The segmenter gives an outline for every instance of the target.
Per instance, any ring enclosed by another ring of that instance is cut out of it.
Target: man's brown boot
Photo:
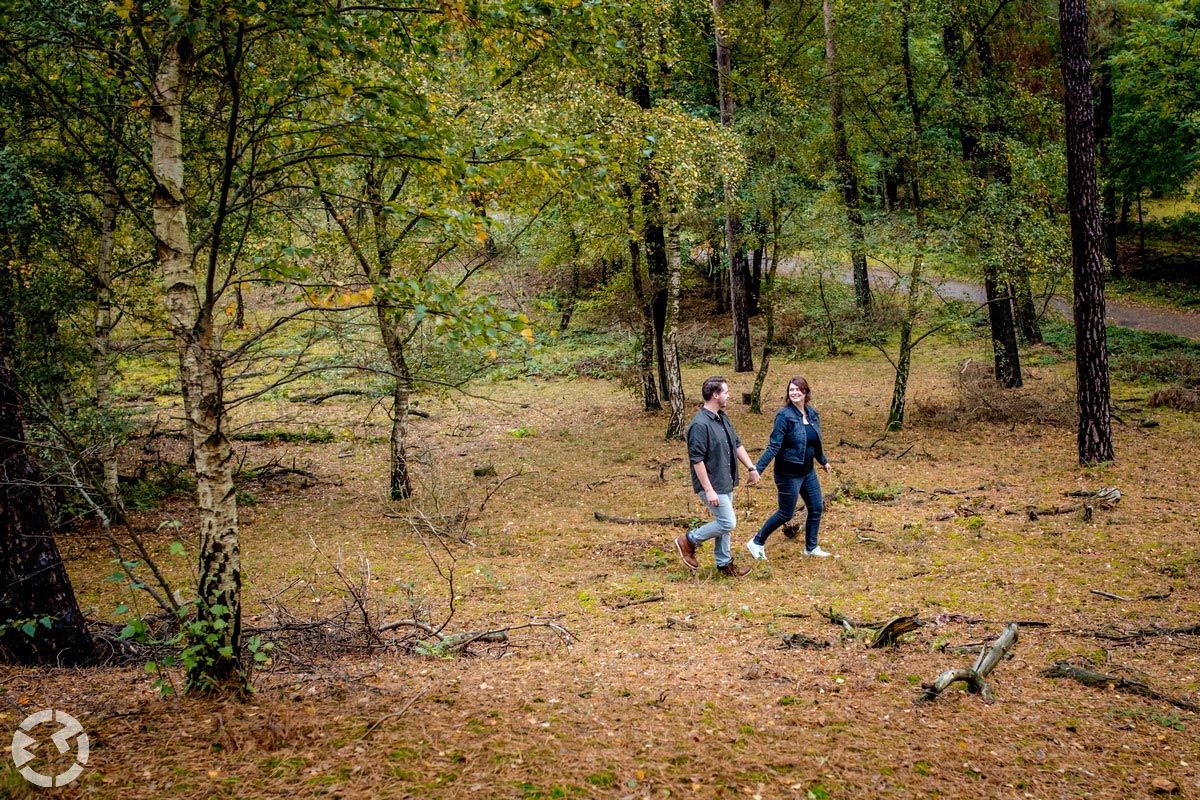
[[[752,570],[748,567],[742,567],[733,561],[730,562],[717,568],[719,572],[725,575],[733,577],[742,577],[749,574]]]
[[[677,550],[684,564],[691,570],[698,570],[699,564],[696,555],[696,548],[690,541],[685,533],[676,538],[674,542]]]

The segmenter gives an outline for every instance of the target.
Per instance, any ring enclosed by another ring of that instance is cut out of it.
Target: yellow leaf
[[[530,327],[525,327],[521,332],[522,337],[526,339],[528,342],[533,343],[534,339],[533,331]]]

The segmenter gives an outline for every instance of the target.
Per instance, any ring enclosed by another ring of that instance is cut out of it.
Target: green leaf
[[[32,622],[26,622],[21,626],[21,630],[30,637],[34,637],[36,630],[36,625]]]
[[[169,551],[173,555],[179,555],[181,556],[186,555],[186,550],[184,545],[178,541],[173,541],[170,546]]]

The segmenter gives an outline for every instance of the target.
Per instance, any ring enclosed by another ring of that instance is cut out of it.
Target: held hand
[[[759,472],[755,469],[751,469],[749,476],[748,482],[751,487],[758,485],[761,480],[761,476]]]

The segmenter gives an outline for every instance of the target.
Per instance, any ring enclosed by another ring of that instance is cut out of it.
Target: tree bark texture
[[[232,448],[227,438],[222,369],[214,337],[213,307],[216,299],[207,288],[203,304],[198,290],[186,208],[182,128],[182,88],[185,83],[190,42],[180,38],[167,46],[159,62],[152,88],[150,119],[151,158],[154,176],[153,215],[158,260],[163,277],[169,324],[177,347],[186,419],[194,451],[200,521],[198,620],[215,635],[192,642],[201,646],[197,665],[188,671],[188,686],[204,690],[243,689],[246,679],[240,663],[241,579],[237,505],[233,478],[234,462]]]
[[[670,411],[666,433],[667,440],[683,439],[686,425],[685,408],[685,399],[678,354],[678,328],[680,316],[681,260],[679,233],[679,222],[674,212],[669,217],[667,232],[668,273],[667,278],[667,306],[664,330],[664,349],[666,373],[665,387]]]
[[[632,282],[635,298],[642,311],[642,334],[641,355],[639,363],[643,392],[644,410],[649,411],[661,410],[662,406],[656,383],[654,362],[655,342],[653,311],[645,290],[641,262],[641,247],[636,239],[630,238],[629,242]]]
[[[740,224],[736,211],[736,199],[737,187],[726,181],[724,185],[725,227],[726,248],[729,266],[730,288],[730,306],[732,321],[734,345],[734,372],[753,372],[753,356],[749,331],[748,270],[741,257],[738,242]],[[732,128],[734,108],[731,84],[731,54],[722,29],[722,0],[712,0],[720,114],[722,127]]]
[[[909,288],[905,315],[901,322],[899,337],[899,351],[895,366],[895,375],[893,391],[886,428],[889,432],[902,430],[906,409],[907,384],[910,372],[912,351],[914,346],[912,341],[913,325],[919,308],[920,292],[920,279],[923,268],[923,256],[918,254],[914,259],[913,267],[909,277]]]
[[[775,282],[779,253],[780,227],[777,200],[773,195],[771,209],[771,238],[772,248],[763,283],[761,301],[765,319],[765,332],[760,363],[751,394],[751,402],[750,409],[752,413],[762,414],[761,400],[762,390],[769,372],[775,334]]]
[[[834,159],[850,231],[852,272],[857,306],[864,315],[872,311],[872,302],[867,265],[859,189],[856,171],[851,160],[843,116],[843,98],[840,78],[837,65],[833,0],[824,0],[824,15],[826,58],[829,80],[831,126],[833,135]]]
[[[1023,269],[1010,283],[1010,290],[1014,296],[1017,326],[1021,336],[1026,344],[1040,344],[1044,342],[1044,338],[1040,328],[1037,309],[1034,300],[1028,269]]]
[[[1016,388],[1023,385],[1018,347],[1017,343],[1013,299],[1007,290],[1007,286],[1000,283],[994,266],[989,264],[985,269],[984,287],[988,307],[994,358],[995,380],[1006,388]]]
[[[380,330],[392,373],[393,387],[392,426],[390,436],[389,469],[389,497],[393,500],[403,500],[412,496],[412,488],[407,459],[407,431],[412,390],[412,376],[407,362],[406,343],[411,333],[406,332],[405,313],[386,300],[387,292],[378,291],[372,295]],[[388,229],[388,214],[384,197],[383,184],[387,168],[385,164],[372,161],[367,168],[364,185],[374,231],[376,264],[373,270],[365,256],[360,256],[366,276],[376,288],[391,279],[394,267],[393,260],[396,244]],[[343,230],[350,239],[349,229],[343,221]]]
[[[1078,424],[1077,440],[1079,461],[1084,466],[1112,460],[1114,456],[1111,431],[1111,404],[1106,340],[1103,271],[1102,236],[1095,159],[1095,134],[1088,38],[1088,20],[1086,0],[1060,0],[1061,59],[1065,93],[1065,118],[1068,189],[1072,245]]]
[[[1106,47],[1100,47],[1096,55],[1099,63],[1096,82],[1097,100],[1095,108],[1095,134],[1098,147],[1098,175],[1110,175],[1110,162],[1109,150],[1113,135],[1111,122],[1114,109],[1113,75],[1112,68],[1107,61]],[[1101,213],[1103,234],[1103,252],[1113,277],[1119,276],[1120,268],[1117,241],[1118,224],[1117,213],[1116,186],[1110,176],[1103,184]],[[1118,24],[1115,18],[1112,25]],[[1117,13],[1113,10],[1114,19]]]
[[[78,665],[92,662],[97,655],[55,541],[43,501],[40,476],[28,453],[15,378],[10,369],[7,343],[0,336],[0,627],[0,661],[24,665]],[[22,629],[32,623],[33,636]],[[50,623],[48,627],[40,622],[43,618]]]

